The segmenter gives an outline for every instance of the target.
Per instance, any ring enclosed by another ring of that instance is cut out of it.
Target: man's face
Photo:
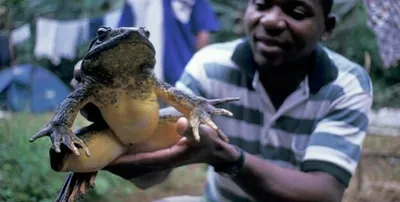
[[[249,0],[248,6],[245,15],[244,21],[247,35],[250,41],[256,63],[261,67],[267,66],[272,68],[295,63],[311,53],[326,30],[323,8],[319,0]]]

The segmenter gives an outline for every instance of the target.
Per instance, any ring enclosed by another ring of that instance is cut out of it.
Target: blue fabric
[[[131,27],[135,25],[136,23],[136,17],[134,11],[132,7],[128,1],[125,1],[124,6],[123,5],[121,16],[118,23],[118,27]],[[94,17],[89,19],[89,39],[91,40],[96,37],[96,35],[98,28],[104,25],[104,16],[99,16],[101,17]]]
[[[125,1],[123,9],[120,20],[118,26],[119,27],[133,27],[136,23],[136,19],[134,11],[132,7],[129,3],[128,1]]]
[[[196,51],[196,36],[200,31],[205,30],[212,32],[219,30],[219,26],[218,21],[208,1],[206,0],[163,0],[164,16],[164,43],[163,64],[165,81],[173,85],[180,77],[187,63]],[[192,10],[188,22],[182,21],[177,17],[172,7],[172,2],[184,4],[183,13]],[[194,5],[190,5],[193,1]]]
[[[1,34],[0,37],[0,67],[3,66],[9,66],[10,64],[10,59],[9,44],[8,35],[6,34]]]
[[[8,86],[12,80],[13,78],[10,76],[12,73],[10,68],[5,68],[7,69],[3,69],[0,73],[0,93],[4,91]]]
[[[0,72],[0,98],[0,106],[8,110],[15,111],[24,111],[28,110],[32,113],[41,113],[55,110],[59,103],[70,93],[70,89],[55,75],[49,71],[43,68],[29,64],[22,64],[16,66],[7,68]]]
[[[89,39],[92,39],[97,36],[96,35],[97,31],[100,26],[104,25],[104,18],[102,17],[94,17],[89,20]]]

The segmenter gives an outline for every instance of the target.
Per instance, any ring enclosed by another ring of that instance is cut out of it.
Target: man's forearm
[[[317,173],[306,173],[279,167],[272,164],[264,160],[249,154],[246,154],[245,163],[238,176],[233,179],[241,188],[254,198],[263,201],[314,201],[341,201],[342,193],[343,195],[344,186],[338,183],[335,178],[327,174]]]

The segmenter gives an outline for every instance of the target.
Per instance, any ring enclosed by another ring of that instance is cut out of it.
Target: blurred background
[[[162,31],[172,9],[181,23],[185,21],[185,16],[176,13],[181,7],[177,6],[165,8],[153,5],[156,0],[72,0],[68,1],[54,0],[0,0],[0,201],[53,201],[66,175],[52,171],[48,163],[48,155],[49,141],[44,138],[31,145],[27,140],[46,124],[58,103],[72,90],[69,84],[72,78],[74,65],[86,53],[89,44],[99,26],[104,24],[113,27],[142,25],[150,28],[156,48],[163,50],[167,44],[164,39],[168,31]],[[371,112],[371,124],[365,144],[363,157],[346,195],[345,201],[375,202],[380,201],[400,201],[400,97],[400,3],[396,0],[336,0],[333,13],[338,17],[338,25],[330,40],[324,44],[366,68],[373,80],[374,94],[373,112]],[[128,182],[106,172],[100,172],[96,180],[96,186],[83,201],[148,201],[167,196],[187,194],[202,195],[206,169],[206,165],[192,165],[176,169],[168,179],[162,184],[147,190],[138,189]],[[208,26],[210,31],[205,43],[223,42],[243,36],[242,17],[247,0],[208,0],[211,11],[218,23]],[[75,128],[88,124],[80,115],[75,124]],[[192,48],[182,60],[184,64],[197,49]],[[165,63],[159,62],[160,77],[166,76],[163,70]],[[164,57],[161,50],[158,55],[158,61],[163,61]],[[151,10],[152,14],[145,13],[146,9]]]

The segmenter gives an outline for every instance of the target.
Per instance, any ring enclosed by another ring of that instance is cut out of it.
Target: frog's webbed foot
[[[223,115],[232,116],[233,114],[229,111],[225,109],[220,108],[216,108],[215,105],[239,100],[239,98],[231,98],[211,99],[211,100],[200,98],[198,102],[194,104],[194,108],[192,110],[189,115],[189,122],[192,128],[193,135],[196,141],[200,141],[199,128],[199,124],[203,123],[209,126],[218,132],[218,136],[223,140],[227,142],[229,141],[228,137],[225,135],[223,131],[219,129],[217,125],[211,120],[211,115]]]
[[[95,180],[97,173],[98,172],[94,172],[90,173],[71,173],[67,176],[63,185],[55,200],[55,202],[72,202],[83,198],[85,194],[87,194],[90,189],[94,187],[95,183],[94,184]]]
[[[46,127],[30,138],[30,142],[32,142],[36,140],[37,139],[47,136],[49,136],[52,142],[52,146],[57,153],[61,153],[60,145],[61,143],[65,144],[68,148],[78,156],[80,155],[78,148],[74,145],[77,144],[83,149],[87,156],[91,156],[88,149],[82,140],[75,135],[70,128],[58,123],[51,123],[46,126]]]

